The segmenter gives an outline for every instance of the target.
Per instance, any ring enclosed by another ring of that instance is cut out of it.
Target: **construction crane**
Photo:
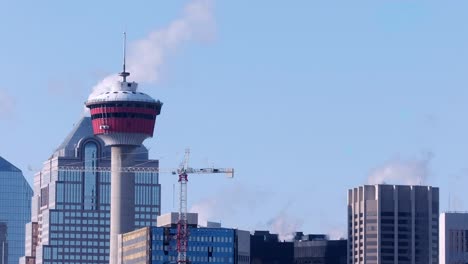
[[[177,226],[177,250],[178,254],[177,259],[177,263],[188,263],[187,254],[188,239],[189,235],[187,225],[187,190],[188,174],[204,174],[223,173],[227,174],[231,179],[234,175],[234,169],[230,168],[209,168],[195,169],[188,166],[189,162],[190,150],[186,148],[184,160],[177,171],[172,173],[178,175],[179,177],[180,188],[179,193],[179,216]]]
[[[193,168],[189,167],[190,150],[186,148],[184,159],[179,168],[171,169],[165,169],[150,167],[141,167],[137,166],[133,167],[121,167],[120,172],[148,172],[167,173],[175,175],[178,175],[179,188],[179,211],[177,227],[177,233],[176,237],[177,243],[177,263],[188,263],[187,255],[187,251],[189,234],[187,224],[187,192],[188,174],[218,174],[222,173],[227,175],[230,179],[234,177],[234,168]],[[98,167],[64,166],[56,168],[60,171],[100,172],[111,172],[111,167]]]

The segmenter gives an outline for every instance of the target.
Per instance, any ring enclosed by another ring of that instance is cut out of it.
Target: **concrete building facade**
[[[439,253],[440,259],[440,264],[463,264],[468,263],[468,213],[458,213],[455,212],[451,213],[441,213],[439,220],[439,241],[440,249]]]
[[[439,188],[424,186],[384,185],[366,185],[348,190],[348,263],[353,264],[437,264],[439,252],[438,243],[439,197]]]
[[[25,239],[24,225],[29,221],[31,212],[31,204],[32,190],[29,184],[24,177],[20,169],[19,169],[0,156],[0,178],[1,182],[0,187],[0,264],[17,264],[21,256],[24,255],[24,237]]]
[[[93,135],[92,125],[90,117],[83,117],[64,141],[45,163],[43,169],[34,176],[34,195],[32,199],[32,213],[30,221],[26,226],[25,254],[20,263],[53,264],[75,264],[80,263],[109,264],[110,214],[110,163],[111,149],[105,145],[101,139]],[[135,227],[139,228],[155,224],[155,219],[160,213],[160,186],[157,172],[135,172]],[[139,147],[127,154],[135,156],[133,166],[151,167],[158,168],[158,161],[148,159],[148,150],[144,147]]]

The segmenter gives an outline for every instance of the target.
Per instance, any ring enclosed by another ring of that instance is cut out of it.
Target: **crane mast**
[[[177,262],[180,263],[184,263],[188,262],[187,257],[187,249],[188,239],[189,233],[188,235],[187,220],[187,186],[188,176],[185,172],[179,175],[180,188],[179,207],[179,217],[177,225],[177,253],[178,251]]]
[[[188,177],[187,173],[189,157],[190,153],[189,149],[186,149],[185,154],[184,160],[177,172],[179,176],[180,189],[179,192],[179,217],[177,225],[177,253],[178,251],[177,262],[180,263],[185,263],[188,261],[187,258],[188,230],[187,225],[187,185]]]
[[[177,248],[178,254],[177,259],[177,263],[188,263],[189,261],[187,257],[187,250],[189,234],[187,226],[187,192],[188,174],[202,174],[223,173],[227,174],[229,177],[233,177],[234,169],[230,168],[203,168],[197,169],[188,167],[190,153],[190,149],[186,149],[183,163],[181,163],[180,167],[177,173],[179,176],[180,189],[179,198],[179,217],[177,227]]]

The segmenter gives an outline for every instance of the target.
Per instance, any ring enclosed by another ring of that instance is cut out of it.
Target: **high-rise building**
[[[425,186],[381,185],[366,185],[348,190],[348,264],[396,264],[438,264],[438,237],[439,189],[435,187]]]
[[[0,156],[0,177],[1,181],[0,188],[0,264],[17,264],[20,258],[24,253],[24,225],[29,221],[31,213],[31,205],[32,189],[20,170]]]
[[[213,263],[250,264],[250,233],[246,231],[222,227],[213,223],[209,224],[216,227],[204,227],[198,226],[197,214],[191,212],[187,218],[189,234],[187,257],[190,263],[204,264]],[[178,213],[171,213],[157,218],[158,226],[147,227],[128,233],[119,236],[119,255],[121,258],[118,264],[152,264],[177,263],[177,231]]]
[[[32,213],[30,223],[26,225],[26,252],[20,263],[53,264],[78,263],[109,264],[109,258],[111,181],[110,164],[111,149],[99,138],[94,136],[90,117],[83,117],[54,153],[44,164],[43,169],[34,176],[34,195],[32,199]],[[139,228],[155,224],[156,217],[160,214],[160,188],[157,171],[141,171],[135,172],[134,227]],[[148,151],[145,147],[141,146],[124,154],[132,157],[133,162],[129,166],[158,168],[158,161],[148,159]]]
[[[439,264],[451,264],[468,263],[468,213],[457,213],[441,213],[439,220],[439,241],[440,249],[439,254],[440,260]]]
[[[294,264],[347,264],[347,240],[344,239],[340,240],[329,240],[326,235],[305,235],[301,237],[296,237],[294,244]]]

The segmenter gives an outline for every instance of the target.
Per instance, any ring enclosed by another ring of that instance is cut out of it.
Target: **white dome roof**
[[[112,87],[111,91],[106,92],[91,98],[85,104],[92,104],[101,102],[124,101],[152,102],[156,102],[156,100],[144,93],[136,91],[137,85],[136,83],[119,82],[114,86]]]
[[[87,104],[93,103],[117,101],[128,101],[149,102],[157,102],[153,98],[146,94],[140,92],[120,91],[112,91],[110,92],[106,92],[88,100]]]

